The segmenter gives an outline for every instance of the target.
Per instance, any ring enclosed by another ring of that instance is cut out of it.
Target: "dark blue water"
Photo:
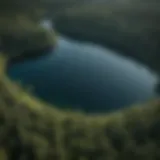
[[[57,48],[50,53],[46,56],[41,57],[33,61],[29,61],[13,65],[9,70],[9,74],[12,79],[17,80],[21,80],[22,84],[34,86],[34,94],[46,101],[53,104],[57,104],[65,108],[69,107],[76,110],[83,110],[89,112],[102,112],[124,107],[125,106],[144,101],[152,98],[156,96],[154,89],[156,82],[156,76],[145,68],[145,67],[135,62],[120,56],[109,50],[90,44],[85,44],[67,39],[61,36],[59,39]]]

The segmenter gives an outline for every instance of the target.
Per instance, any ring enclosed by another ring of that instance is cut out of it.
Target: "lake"
[[[8,74],[13,80],[17,80],[26,86],[33,86],[33,93],[45,101],[52,104],[58,105],[62,108],[76,110],[82,110],[86,112],[103,112],[114,111],[115,109],[119,109],[135,103],[143,102],[157,96],[155,92],[155,86],[157,82],[157,76],[144,66],[129,59],[121,56],[113,51],[94,44],[80,42],[61,36],[58,38],[58,46],[45,56],[40,57],[35,60],[30,60],[20,63],[13,64],[8,70]]]

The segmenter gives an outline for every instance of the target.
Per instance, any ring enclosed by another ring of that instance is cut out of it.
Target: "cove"
[[[156,74],[153,73],[144,66],[130,59],[123,57],[108,49],[92,44],[79,42],[59,35],[58,46],[52,50],[46,55],[33,60],[28,60],[13,64],[8,69],[8,74],[12,80],[19,81],[25,86],[33,86],[33,94],[47,102],[58,106],[64,109],[80,110],[91,113],[104,112],[112,111],[137,103],[143,102],[158,96],[155,92],[155,86],[157,82]]]

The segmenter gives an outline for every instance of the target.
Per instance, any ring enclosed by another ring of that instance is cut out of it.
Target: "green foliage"
[[[0,14],[0,33],[1,45],[5,54],[9,54],[10,57],[14,57],[23,55],[25,57],[24,52],[28,54],[30,52],[25,52],[27,51],[34,50],[38,50],[57,45],[56,44],[56,36],[54,32],[55,31],[50,31],[41,26],[39,21],[37,18],[37,21],[31,18],[28,14],[19,12],[12,12],[9,14],[5,13],[8,11],[4,11],[4,12]]]
[[[11,159],[42,160],[52,159],[57,160],[99,160],[97,159],[106,160],[106,159],[113,160],[143,160],[141,159],[150,160],[155,160],[160,159],[159,150],[160,141],[159,140],[160,136],[159,132],[160,102],[158,99],[143,105],[135,105],[119,111],[108,114],[89,115],[79,112],[65,111],[58,109],[54,106],[51,106],[38,99],[7,78],[4,71],[0,75],[0,143],[0,156],[2,160]],[[6,58],[1,54],[0,58],[2,71],[5,68]]]
[[[5,53],[0,53],[0,141],[0,159],[5,160],[9,159],[44,160],[50,159],[59,160],[133,160],[155,160],[160,159],[159,149],[160,143],[160,135],[159,131],[160,125],[160,102],[158,99],[143,105],[135,105],[124,110],[108,114],[93,115],[89,115],[79,112],[64,111],[56,109],[57,107],[47,104],[38,99],[20,87],[9,80],[5,75],[5,71],[8,59],[19,55],[22,50],[33,49],[35,46],[39,48],[42,44],[52,45],[54,37],[52,33],[48,32],[39,26],[38,19],[34,21],[30,17],[26,6],[27,12],[15,11],[16,6],[9,10],[1,9],[5,6],[1,5],[0,26],[1,45],[5,48]],[[134,13],[127,10],[113,10],[105,7],[98,10],[93,8],[84,9],[68,12],[64,15],[60,16],[57,22],[58,26],[68,25],[65,31],[71,34],[71,29],[74,34],[78,32],[92,38],[105,37],[104,42],[108,42],[111,38],[111,42],[127,48],[134,42],[135,47],[135,37],[140,34],[139,38],[150,34],[150,29],[155,31],[155,26],[152,28],[151,24],[146,20],[138,16],[134,22],[129,21],[130,13]],[[154,51],[152,55],[148,52],[145,59],[143,49],[134,48],[138,50],[135,54],[137,56],[139,50],[141,60],[153,62],[153,58],[157,56]],[[26,41],[31,41],[30,46],[25,46],[17,51],[13,46]],[[127,26],[121,24],[122,18],[128,15]],[[158,22],[156,31],[159,33]],[[137,11],[136,16],[141,14]],[[153,22],[152,24],[156,23],[152,17]],[[143,26],[150,26],[147,29]],[[144,21],[148,24],[143,25]],[[12,3],[9,0],[5,2]],[[60,29],[64,30],[65,26]],[[138,23],[135,23],[138,18]],[[158,41],[153,41],[157,44]],[[106,40],[107,35],[109,39]],[[51,42],[49,36],[51,36]],[[151,40],[151,46],[153,45]],[[156,33],[153,38],[157,35]]]

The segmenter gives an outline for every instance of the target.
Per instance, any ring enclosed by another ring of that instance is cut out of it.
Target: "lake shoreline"
[[[25,86],[30,86],[34,88],[33,93],[37,96],[49,103],[57,105],[64,109],[79,110],[90,112],[101,112],[106,111],[108,112],[121,109],[121,107],[125,107],[132,104],[146,101],[147,100],[156,97],[156,93],[153,91],[156,83],[156,75],[142,65],[122,56],[119,54],[113,51],[97,45],[85,43],[62,37],[57,37],[57,47],[53,49],[53,52],[48,53],[36,59],[35,59],[10,66],[9,74],[11,79],[20,81]],[[105,108],[109,106],[112,108]]]
[[[107,3],[100,5],[84,5],[77,7],[69,9],[56,16],[53,21],[55,22],[55,29],[59,32],[64,35],[75,39],[82,40],[88,42],[92,42],[114,50],[125,56],[130,57],[148,66],[156,72],[160,73],[160,65],[159,61],[160,57],[160,51],[159,47],[160,43],[160,22],[157,20],[160,19],[160,12],[154,9],[156,6],[155,4],[152,8],[147,7],[142,9],[142,6],[137,9],[136,7],[131,7],[123,5],[119,6],[109,5]],[[160,5],[157,1],[157,5]]]

